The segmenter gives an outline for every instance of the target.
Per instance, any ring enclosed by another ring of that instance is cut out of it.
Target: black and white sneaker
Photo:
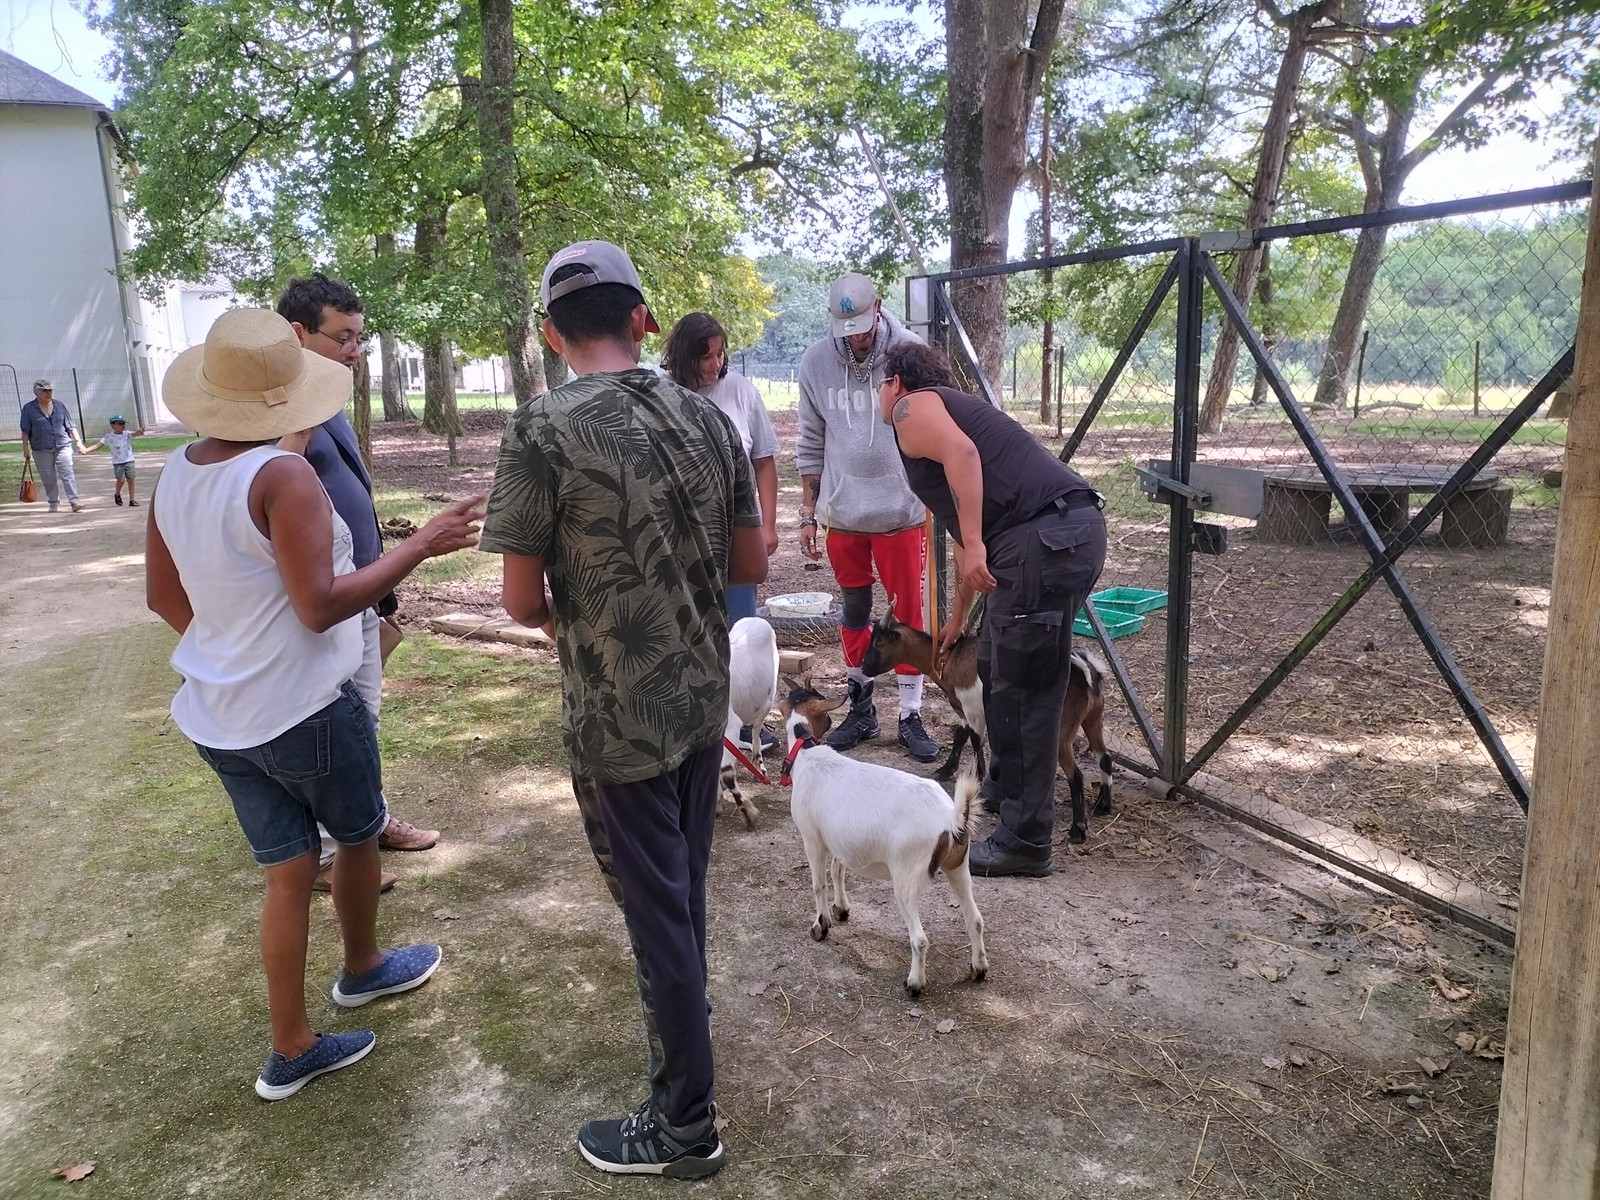
[[[900,718],[898,724],[898,740],[917,761],[925,763],[935,761],[940,755],[939,745],[926,731],[922,723],[919,712],[914,712]]]
[[[651,1174],[680,1179],[709,1177],[725,1164],[725,1152],[715,1127],[714,1115],[706,1117],[702,1130],[673,1130],[660,1117],[651,1098],[626,1118],[588,1122],[579,1132],[578,1143],[581,1154],[594,1167],[604,1172],[620,1174]]]
[[[778,746],[778,740],[772,732],[764,727],[761,730],[761,745],[763,754],[772,753]],[[750,725],[741,726],[738,742],[740,749],[748,753],[753,753],[752,734],[753,730]]]

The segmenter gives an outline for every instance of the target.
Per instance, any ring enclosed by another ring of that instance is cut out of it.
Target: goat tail
[[[1071,652],[1070,665],[1081,673],[1091,695],[1099,696],[1103,695],[1103,685],[1106,677],[1110,672],[1109,667],[1099,655],[1086,649],[1075,649]]]
[[[963,762],[956,780],[954,801],[955,807],[955,827],[950,833],[940,834],[929,869],[930,878],[940,869],[950,870],[960,865],[965,859],[970,845],[973,814],[980,790],[975,757],[969,757]]]

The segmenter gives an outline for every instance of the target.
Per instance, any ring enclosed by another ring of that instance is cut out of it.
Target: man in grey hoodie
[[[800,361],[799,435],[795,459],[802,481],[801,550],[809,559],[821,559],[817,532],[824,529],[826,552],[842,594],[841,638],[851,705],[848,715],[825,740],[841,752],[880,734],[874,703],[874,683],[860,669],[871,638],[874,573],[892,599],[896,618],[922,630],[922,599],[927,550],[924,528],[925,507],[909,488],[894,437],[883,428],[876,394],[884,379],[882,365],[886,350],[897,342],[918,340],[883,306],[872,281],[857,273],[846,273],[830,289],[831,334],[809,347]],[[921,723],[922,676],[911,667],[896,667],[899,696],[898,739],[918,761],[932,762],[940,751]]]

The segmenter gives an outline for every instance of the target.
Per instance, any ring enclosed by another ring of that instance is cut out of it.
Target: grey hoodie
[[[875,361],[866,380],[859,379],[856,366],[843,339],[827,337],[808,347],[799,364],[799,434],[795,458],[800,475],[821,475],[816,515],[823,526],[854,533],[891,533],[924,523],[925,507],[909,488],[893,433],[883,423],[877,392],[883,376],[883,356],[891,344],[919,340],[885,309],[881,311],[874,348]]]

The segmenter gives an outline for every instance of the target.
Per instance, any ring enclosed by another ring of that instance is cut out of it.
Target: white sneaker
[[[82,512],[85,506],[81,503],[74,500],[71,504],[71,510],[74,512]]]
[[[54,513],[58,511],[58,505],[53,503],[48,505],[47,512]]]

